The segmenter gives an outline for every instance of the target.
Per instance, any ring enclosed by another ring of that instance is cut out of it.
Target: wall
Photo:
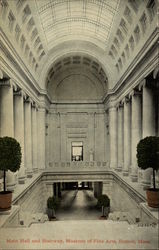
[[[104,138],[105,131],[106,127],[105,122],[105,114],[102,108],[94,108],[90,105],[84,105],[83,103],[83,108],[79,108],[80,105],[74,105],[74,108],[70,109],[69,105],[65,105],[61,110],[60,108],[57,110],[53,109],[50,111],[49,130],[49,147],[50,153],[49,162],[56,162],[61,161],[65,162],[67,161],[71,161],[71,142],[78,141],[82,141],[84,147],[83,149],[84,161],[90,161],[90,150],[92,149],[95,161],[106,161],[107,157],[106,146],[107,141]]]

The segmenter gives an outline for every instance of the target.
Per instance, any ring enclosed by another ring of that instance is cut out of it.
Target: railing
[[[107,162],[94,161],[92,162],[76,161],[72,161],[70,162],[50,162],[47,168],[48,170],[59,171],[57,170],[66,171],[97,171],[108,170],[109,168],[109,163]]]

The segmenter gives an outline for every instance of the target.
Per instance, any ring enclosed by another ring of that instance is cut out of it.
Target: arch
[[[53,64],[61,58],[65,56],[66,57],[70,55],[80,54],[80,53],[92,58],[98,62],[99,62],[103,69],[108,79],[108,88],[111,89],[115,81],[115,77],[116,77],[114,73],[115,69],[115,67],[110,58],[108,58],[102,49],[98,47],[91,43],[89,43],[85,41],[73,41],[71,42],[65,42],[60,44],[50,51],[48,56],[46,57],[44,62],[43,63],[39,68],[39,77],[38,81],[41,88],[46,90],[46,82],[47,76]]]

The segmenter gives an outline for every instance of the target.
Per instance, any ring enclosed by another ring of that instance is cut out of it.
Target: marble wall
[[[74,142],[79,142],[77,141],[83,142],[83,161],[90,161],[90,151],[93,151],[93,161],[106,161],[107,157],[107,153],[105,150],[106,144],[107,142],[104,137],[105,131],[105,125],[104,121],[105,113],[100,110],[90,110],[86,107],[85,109],[81,110],[77,110],[75,109],[70,111],[66,108],[61,111],[57,112],[50,112],[49,127],[48,139],[49,147],[49,158],[47,163],[62,161],[61,162],[71,161],[71,143]]]

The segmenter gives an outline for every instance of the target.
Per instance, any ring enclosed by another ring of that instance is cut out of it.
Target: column
[[[0,129],[0,133],[1,137],[7,136],[12,137],[14,137],[14,128],[13,109],[13,84],[12,80],[0,80],[0,120],[1,124]],[[7,171],[7,189],[11,191],[13,191],[15,187],[16,182],[15,179],[15,174],[10,171]]]
[[[38,132],[37,127],[37,105],[34,103],[32,106],[32,160],[33,168],[33,172],[37,172],[38,171],[37,158],[37,149],[38,151],[37,145],[38,147],[37,142],[37,130]]]
[[[18,178],[19,184],[24,184],[25,182],[25,174],[24,157],[24,92],[21,90],[20,90],[14,93],[14,135],[17,140],[20,144],[21,148],[22,156],[21,166],[18,173]]]
[[[118,109],[118,162],[116,170],[118,171],[122,171],[123,165],[123,142],[124,144],[123,135],[123,105],[121,104],[119,104]]]
[[[117,168],[117,111],[116,107],[110,107],[109,110],[109,133],[110,149],[110,168],[114,169]]]
[[[61,183],[59,181],[57,184],[57,190],[58,188],[57,195],[58,193],[58,198],[61,198],[62,194],[61,196]]]
[[[28,178],[31,178],[33,174],[32,161],[32,124],[31,105],[32,101],[30,97],[27,97],[26,101],[25,99],[24,111],[25,129],[24,128],[25,142],[25,159],[26,173]]]
[[[131,98],[132,98],[131,119],[131,179],[134,183],[135,182],[138,180],[138,167],[136,155],[137,153],[137,145],[141,138],[141,92],[133,90],[130,94]]]
[[[60,154],[60,159],[62,162],[66,162],[68,160],[67,156],[68,158],[67,151],[67,142],[66,129],[66,125],[67,113],[63,112],[60,112],[60,118],[59,116],[60,122],[59,120],[60,124],[60,150],[61,156]]]
[[[46,122],[45,126],[46,130],[45,142],[46,144],[45,148],[46,154],[45,152],[46,163],[46,167],[49,167],[50,157],[50,137],[51,139],[50,134],[50,125],[49,127],[50,119],[50,115],[48,111],[46,114]]]
[[[125,97],[123,101],[124,105],[124,124],[123,122],[124,128],[124,157],[123,174],[124,176],[128,176],[129,174],[130,163],[131,157],[131,126],[130,128],[131,116],[130,101],[128,97]]]
[[[89,135],[88,136],[89,140],[88,145],[89,145],[88,150],[88,158],[84,160],[92,161],[90,162],[95,161],[95,114],[94,112],[90,112],[89,114],[88,112],[88,123],[89,121],[88,127],[88,131]]]
[[[142,84],[143,97],[142,106],[143,114],[142,119],[143,117],[142,122],[143,126],[142,127],[142,138],[144,138],[148,136],[154,136],[155,134],[155,108],[154,97],[152,89],[148,88],[146,82],[146,80],[144,80]],[[143,175],[142,184],[146,187],[150,186],[151,182],[152,169],[146,169],[148,170],[143,170]]]
[[[46,114],[45,108],[39,108],[38,111],[38,163],[39,169],[45,169],[45,112]]]

